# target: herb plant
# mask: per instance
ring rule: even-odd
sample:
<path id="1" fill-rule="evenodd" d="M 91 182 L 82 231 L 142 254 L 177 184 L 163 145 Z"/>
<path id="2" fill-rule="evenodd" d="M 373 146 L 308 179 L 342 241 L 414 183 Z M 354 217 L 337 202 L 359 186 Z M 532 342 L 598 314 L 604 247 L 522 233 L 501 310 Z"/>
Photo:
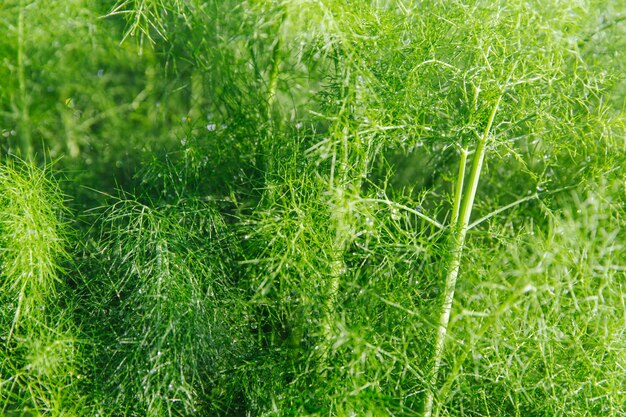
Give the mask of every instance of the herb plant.
<path id="1" fill-rule="evenodd" d="M 165 416 L 334 415 L 338 416 L 621 415 L 626 401 L 623 374 L 626 340 L 623 328 L 624 214 L 626 143 L 624 139 L 624 6 L 617 0 L 555 1 L 322 1 L 140 0 L 56 2 L 9 0 L 0 14 L 8 35 L 0 39 L 0 153 L 0 343 L 0 408 L 5 415 Z"/>

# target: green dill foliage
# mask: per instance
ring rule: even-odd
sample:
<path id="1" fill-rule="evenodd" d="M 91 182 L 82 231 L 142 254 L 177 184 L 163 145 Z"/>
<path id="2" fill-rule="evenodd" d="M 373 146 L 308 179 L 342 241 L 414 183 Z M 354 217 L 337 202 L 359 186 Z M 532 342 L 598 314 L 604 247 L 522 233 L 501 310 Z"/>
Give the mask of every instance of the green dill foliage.
<path id="1" fill-rule="evenodd" d="M 453 350 L 486 332 L 479 326 L 448 335 L 449 320 L 456 324 L 455 297 L 458 276 L 461 291 L 488 277 L 474 274 L 472 266 L 490 262 L 486 256 L 469 264 L 462 255 L 473 256 L 483 243 L 488 249 L 501 240 L 517 242 L 518 233 L 490 233 L 484 226 L 494 227 L 513 212 L 513 224 L 521 228 L 533 214 L 541 217 L 529 225 L 528 233 L 552 228 L 543 215 L 558 208 L 556 195 L 572 187 L 597 181 L 587 170 L 616 173 L 623 159 L 623 146 L 614 135 L 622 122 L 619 108 L 608 109 L 603 97 L 614 82 L 576 41 L 589 33 L 590 6 L 527 2 L 368 2 L 357 8 L 348 2 L 332 1 L 319 3 L 289 2 L 228 4 L 183 2 L 166 3 L 125 2 L 132 31 L 139 27 L 161 47 L 170 43 L 190 55 L 189 93 L 210 109 L 208 131 L 216 131 L 222 122 L 228 132 L 210 136 L 212 150 L 206 153 L 237 164 L 244 176 L 235 175 L 225 188 L 239 197 L 236 212 L 242 245 L 243 289 L 249 292 L 249 306 L 258 353 L 237 366 L 240 385 L 227 387 L 253 412 L 291 415 L 344 414 L 477 413 L 483 403 L 447 408 L 457 375 Z M 202 126 L 191 130 L 183 152 L 202 155 L 207 140 Z M 210 162 L 194 165 L 202 173 L 212 169 Z M 213 136 L 233 141 L 231 148 L 214 141 Z M 174 66 L 178 56 L 167 55 Z M 194 100 L 191 110 L 202 108 Z"/>
<path id="2" fill-rule="evenodd" d="M 624 404 L 624 212 L 626 175 L 624 44 L 626 8 L 621 0 L 468 0 L 321 0 L 192 0 L 40 1 L 10 0 L 0 11 L 0 20 L 8 29 L 0 47 L 0 151 L 11 159 L 0 169 L 0 321 L 0 415 L 165 416 L 547 416 L 622 415 Z M 34 168 L 47 156 L 62 156 L 54 168 L 68 178 L 56 185 L 49 169 Z"/>
<path id="3" fill-rule="evenodd" d="M 76 389 L 78 381 L 78 352 L 80 344 L 72 317 L 72 297 L 62 279 L 63 275 L 62 266 L 68 261 L 66 225 L 62 222 L 65 214 L 63 195 L 56 184 L 50 180 L 48 170 L 41 170 L 27 163 L 9 160 L 0 165 L 0 276 L 1 324 L 0 407 L 4 415 L 62 415 L 73 413 L 80 405 L 81 400 Z"/>
<path id="4" fill-rule="evenodd" d="M 181 87 L 185 80 L 165 77 L 169 70 L 158 58 L 152 48 L 146 48 L 139 54 L 139 46 L 131 42 L 120 43 L 125 21 L 117 17 L 104 18 L 113 3 L 84 0 L 58 1 L 34 1 L 6 0 L 0 12 L 0 24 L 7 29 L 0 42 L 0 151 L 40 162 L 48 155 L 57 160 L 56 169 L 65 171 L 72 178 L 63 185 L 72 198 L 71 205 L 79 205 L 81 210 L 101 203 L 88 188 L 110 192 L 118 186 L 128 186 L 144 155 L 179 142 L 179 134 L 185 130 L 181 119 L 187 116 L 186 107 L 188 99 Z"/>
<path id="5" fill-rule="evenodd" d="M 444 384 L 448 410 L 473 409 L 484 415 L 574 415 L 597 414 L 616 416 L 622 414 L 624 397 L 622 372 L 624 349 L 622 278 L 625 252 L 622 238 L 624 223 L 624 200 L 610 197 L 622 184 L 606 183 L 580 194 L 571 193 L 558 199 L 566 208 L 558 213 L 546 212 L 549 226 L 541 231 L 528 222 L 519 231 L 503 224 L 489 226 L 492 245 L 472 249 L 470 256 L 473 260 L 488 256 L 493 263 L 467 268 L 469 279 L 475 283 L 474 288 L 461 291 L 459 313 L 455 321 L 456 333 L 469 335 L 464 344 L 454 342 L 449 371 Z M 515 238 L 496 242 L 497 235 L 507 235 Z M 490 281 L 480 281 L 480 276 L 490 276 Z"/>
<path id="6" fill-rule="evenodd" d="M 203 412 L 215 370 L 235 352 L 234 335 L 239 311 L 224 296 L 224 290 L 230 286 L 220 247 L 220 236 L 224 236 L 223 222 L 219 213 L 208 204 L 188 204 L 183 207 L 153 208 L 126 197 L 106 209 L 98 223 L 102 225 L 99 232 L 96 264 L 90 271 L 94 276 L 83 276 L 84 296 L 92 306 L 85 328 L 92 336 L 95 371 L 93 385 L 102 403 L 93 404 L 94 412 L 112 415 L 122 412 L 132 415 L 190 415 Z"/>

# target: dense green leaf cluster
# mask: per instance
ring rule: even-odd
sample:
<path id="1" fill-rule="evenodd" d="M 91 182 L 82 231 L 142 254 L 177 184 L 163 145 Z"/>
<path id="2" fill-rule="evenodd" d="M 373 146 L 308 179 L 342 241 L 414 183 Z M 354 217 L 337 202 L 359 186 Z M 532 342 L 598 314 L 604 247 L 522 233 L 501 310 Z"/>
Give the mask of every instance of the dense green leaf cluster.
<path id="1" fill-rule="evenodd" d="M 73 1 L 7 0 L 0 13 L 7 34 L 0 39 L 0 412 L 9 416 L 388 416 L 468 416 L 483 415 L 544 416 L 623 415 L 626 406 L 624 304 L 626 174 L 624 44 L 626 9 L 619 0 L 406 1 L 402 0 L 161 0 Z"/>

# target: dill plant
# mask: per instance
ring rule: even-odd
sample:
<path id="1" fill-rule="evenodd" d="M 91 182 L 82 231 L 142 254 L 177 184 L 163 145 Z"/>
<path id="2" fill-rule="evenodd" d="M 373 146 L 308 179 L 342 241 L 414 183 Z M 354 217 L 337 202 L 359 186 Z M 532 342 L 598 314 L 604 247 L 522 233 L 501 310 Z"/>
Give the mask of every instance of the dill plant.
<path id="1" fill-rule="evenodd" d="M 138 46 L 128 41 L 120 46 L 120 35 L 124 27 L 123 19 L 102 19 L 113 3 L 77 0 L 65 2 L 30 1 L 24 2 L 11 0 L 3 3 L 0 18 L 7 35 L 0 40 L 1 79 L 0 96 L 0 149 L 3 154 L 11 154 L 43 164 L 46 157 L 57 159 L 56 170 L 64 171 L 71 179 L 63 182 L 64 189 L 74 197 L 68 204 L 80 206 L 80 210 L 100 204 L 97 193 L 90 192 L 88 188 L 111 192 L 117 187 L 130 186 L 134 171 L 147 154 L 178 141 L 178 136 L 185 128 L 180 122 L 185 113 L 178 110 L 188 102 L 177 81 L 165 76 L 169 69 L 161 64 L 153 49 L 147 49 L 140 56 Z M 17 58 L 21 47 L 24 59 L 20 67 Z M 23 22 L 22 32 L 18 29 L 21 15 Z M 21 90 L 19 73 L 23 74 L 23 86 Z M 22 146 L 29 147 L 30 151 L 20 151 Z M 21 123 L 25 117 L 30 121 Z"/>
<path id="2" fill-rule="evenodd" d="M 400 3 L 370 2 L 357 10 L 350 4 L 338 1 L 312 4 L 307 2 L 249 3 L 233 8 L 235 19 L 217 18 L 205 12 L 224 10 L 218 4 L 162 3 L 163 11 L 178 10 L 185 24 L 162 38 L 177 45 L 176 37 L 197 36 L 194 64 L 216 83 L 214 105 L 234 136 L 253 175 L 250 182 L 233 186 L 253 206 L 239 206 L 247 282 L 260 354 L 242 368 L 248 385 L 241 388 L 251 410 L 291 414 L 409 413 L 423 407 L 425 415 L 450 412 L 445 407 L 459 371 L 447 364 L 456 360 L 444 347 L 464 343 L 464 334 L 448 337 L 458 271 L 462 269 L 469 228 L 475 238 L 492 235 L 481 228 L 512 210 L 524 217 L 520 208 L 535 210 L 555 195 L 585 180 L 584 169 L 597 150 L 609 154 L 622 150 L 610 132 L 620 123 L 603 105 L 604 81 L 599 71 L 572 42 L 587 29 L 585 20 L 590 14 L 582 7 L 561 8 L 532 2 L 487 3 L 429 2 L 419 6 Z M 399 158 L 410 158 L 417 164 L 431 163 L 435 173 L 415 169 L 430 178 L 412 178 L 413 187 L 402 186 L 393 169 Z M 223 32 L 186 30 L 185 25 L 200 27 L 197 22 L 209 22 Z M 160 22 L 143 27 L 164 27 L 165 13 L 151 13 Z M 129 21 L 142 21 L 143 5 Z M 597 160 L 597 169 L 607 170 L 606 160 Z M 201 13 L 181 13 L 180 5 Z M 471 223 L 473 210 L 483 216 Z M 420 349 L 430 339 L 432 351 Z M 206 60 L 199 50 L 219 59 Z"/>
<path id="3" fill-rule="evenodd" d="M 78 367 L 81 383 L 67 386 L 67 397 L 83 395 L 86 415 L 584 415 L 588 413 L 619 415 L 624 392 L 620 374 L 623 343 L 621 296 L 624 164 L 622 59 L 623 9 L 619 2 L 453 1 L 275 1 L 123 0 L 95 6 L 87 2 L 56 3 L 52 14 L 63 18 L 63 49 L 58 54 L 45 46 L 51 33 L 43 10 L 14 0 L 1 18 L 12 25 L 9 37 L 0 41 L 5 63 L 22 49 L 31 57 L 20 65 L 3 67 L 3 120 L 12 142 L 1 147 L 12 152 L 20 139 L 37 151 L 39 139 L 56 154 L 65 153 L 73 182 L 64 184 L 76 199 L 77 216 L 76 261 L 65 275 L 74 288 L 72 305 L 59 305 L 58 326 L 71 334 L 75 322 L 84 340 Z M 44 415 L 64 410 L 58 401 L 45 410 L 28 395 L 28 387 L 43 387 L 40 399 L 53 387 L 24 378 L 4 401 L 6 410 L 36 409 Z M 3 363 L 16 373 L 26 354 L 18 349 L 4 352 Z M 43 90 L 47 82 L 59 90 L 37 103 L 27 92 Z M 57 78 L 41 68 L 44 61 L 62 67 Z M 66 339 L 46 333 L 39 346 Z M 62 118 L 50 116 L 45 106 L 56 109 Z M 7 324 L 13 311 L 2 310 Z M 17 286 L 4 291 L 15 298 Z M 78 69 L 77 55 L 87 63 Z"/>
<path id="4" fill-rule="evenodd" d="M 245 345 L 235 343 L 237 323 L 242 321 L 236 299 L 223 295 L 231 285 L 225 267 L 226 259 L 219 240 L 225 238 L 224 225 L 218 212 L 207 203 L 187 201 L 184 205 L 159 208 L 152 208 L 126 196 L 108 208 L 102 215 L 98 250 L 99 255 L 87 268 L 81 280 L 85 305 L 93 306 L 85 313 L 85 330 L 91 337 L 94 372 L 106 371 L 100 377 L 94 374 L 92 412 L 108 415 L 120 413 L 135 415 L 190 415 L 207 411 L 210 404 L 211 381 L 219 376 L 216 371 L 239 349 L 244 351 Z"/>
<path id="5" fill-rule="evenodd" d="M 82 401 L 77 388 L 79 381 L 80 338 L 72 316 L 72 295 L 63 279 L 63 267 L 68 261 L 68 240 L 63 196 L 56 183 L 50 180 L 48 170 L 41 170 L 26 162 L 7 160 L 0 167 L 0 261 L 2 265 L 0 287 L 2 335 L 0 382 L 0 406 L 3 415 L 58 415 L 76 412 Z"/>
<path id="6" fill-rule="evenodd" d="M 538 228 L 527 220 L 522 230 L 515 231 L 505 224 L 490 226 L 490 234 L 505 233 L 515 238 L 499 241 L 470 250 L 470 258 L 487 256 L 495 260 L 494 264 L 468 269 L 470 279 L 486 274 L 492 278 L 489 282 L 475 281 L 479 287 L 474 291 L 460 294 L 460 312 L 456 319 L 460 331 L 471 338 L 464 345 L 455 343 L 451 371 L 446 378 L 444 386 L 448 393 L 446 410 L 475 409 L 482 414 L 535 415 L 582 415 L 589 413 L 619 415 L 624 397 L 619 391 L 622 384 L 616 377 L 624 347 L 621 327 L 617 324 L 617 316 L 623 314 L 619 284 L 614 283 L 623 262 L 623 248 L 617 237 L 623 228 L 623 199 L 607 198 L 607 192 L 619 184 L 600 182 L 599 186 L 580 192 L 565 193 L 557 199 L 567 208 L 555 213 L 546 209 L 549 227 Z M 605 341 L 598 345 L 597 338 Z M 483 305 L 493 305 L 489 310 Z"/>

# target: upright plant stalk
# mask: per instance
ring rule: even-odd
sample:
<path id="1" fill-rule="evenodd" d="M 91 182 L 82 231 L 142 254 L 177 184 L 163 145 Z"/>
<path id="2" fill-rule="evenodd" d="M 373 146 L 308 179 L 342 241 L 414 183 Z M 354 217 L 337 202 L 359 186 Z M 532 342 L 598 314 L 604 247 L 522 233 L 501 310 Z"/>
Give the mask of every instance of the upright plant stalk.
<path id="1" fill-rule="evenodd" d="M 461 159 L 459 163 L 459 168 L 456 185 L 455 192 L 455 198 L 453 207 L 453 211 L 451 219 L 451 224 L 456 226 L 457 222 L 461 204 L 461 200 L 464 183 L 465 172 L 467 163 L 468 152 L 465 148 L 461 148 Z"/>
<path id="2" fill-rule="evenodd" d="M 335 236 L 331 246 L 331 253 L 329 277 L 329 281 L 326 290 L 326 294 L 325 307 L 322 330 L 323 334 L 322 348 L 318 370 L 322 374 L 326 372 L 326 366 L 329 352 L 332 347 L 333 329 L 337 311 L 336 305 L 338 292 L 342 276 L 345 272 L 346 268 L 344 257 L 348 235 L 346 198 L 341 189 L 337 189 L 337 199 L 334 217 Z"/>
<path id="3" fill-rule="evenodd" d="M 335 204 L 332 208 L 333 225 L 335 229 L 335 236 L 331 246 L 331 253 L 329 279 L 327 288 L 323 326 L 323 345 L 318 369 L 321 374 L 325 374 L 328 355 L 332 347 L 333 333 L 333 327 L 337 317 L 337 297 L 342 278 L 346 270 L 346 264 L 344 258 L 350 238 L 349 198 L 346 194 L 345 184 L 349 184 L 349 134 L 345 125 L 341 130 L 341 152 L 338 159 L 336 149 L 334 153 L 329 182 L 329 188 L 334 194 Z M 361 190 L 361 175 L 356 175 L 356 182 L 352 182 L 355 190 Z M 340 158 L 337 169 L 337 185 L 335 181 L 335 166 Z M 339 111 L 342 116 L 345 106 Z"/>
<path id="4" fill-rule="evenodd" d="M 282 40 L 279 32 L 277 39 L 272 51 L 272 58 L 269 76 L 267 100 L 267 117 L 268 121 L 273 121 L 272 114 L 272 109 L 276 100 L 278 84 L 279 66 L 280 68 L 281 59 L 280 54 L 282 46 Z M 279 30 L 280 32 L 282 25 L 286 18 L 286 11 L 281 11 Z"/>
<path id="5" fill-rule="evenodd" d="M 468 226 L 479 181 L 485 154 L 487 140 L 502 96 L 500 94 L 493 108 L 482 136 L 478 139 L 471 170 L 468 187 L 461 196 L 462 186 L 457 186 L 455 196 L 455 207 L 462 201 L 458 217 L 453 217 L 452 223 L 451 250 L 451 257 L 448 267 L 448 271 L 445 284 L 442 304 L 434 347 L 431 372 L 424 402 L 424 417 L 428 417 L 432 415 L 434 400 L 434 391 L 437 381 L 439 369 L 443 355 L 444 344 L 447 333 L 457 279 Z M 464 172 L 464 167 L 460 166 L 459 171 L 459 178 Z M 466 156 L 462 157 L 461 163 L 466 162 Z"/>
<path id="6" fill-rule="evenodd" d="M 272 108 L 275 102 L 277 89 L 279 69 L 280 63 L 280 53 L 281 43 L 280 38 L 276 41 L 272 53 L 272 62 L 270 70 L 268 87 L 267 104 L 267 114 L 268 120 L 272 120 Z"/>
<path id="7" fill-rule="evenodd" d="M 20 0 L 19 4 L 17 44 L 18 85 L 20 97 L 19 109 L 20 113 L 19 118 L 19 148 L 22 159 L 30 159 L 31 155 L 31 133 L 29 111 L 29 105 L 27 96 L 25 71 L 24 52 L 24 39 L 25 35 L 24 22 L 24 0 Z"/>
<path id="8" fill-rule="evenodd" d="M 191 75 L 191 87 L 190 110 L 190 116 L 192 120 L 196 120 L 200 118 L 202 112 L 201 108 L 203 103 L 204 94 L 204 85 L 201 71 L 194 70 Z M 154 68 L 150 68 L 146 71 L 150 85 L 147 86 L 147 90 L 152 90 L 154 81 Z M 148 70 L 153 74 L 148 75 Z"/>
<path id="9" fill-rule="evenodd" d="M 282 40 L 280 34 L 280 30 L 286 18 L 286 11 L 281 9 L 280 22 L 278 26 L 277 39 L 272 49 L 271 60 L 267 85 L 267 94 L 265 98 L 265 114 L 260 116 L 265 118 L 267 125 L 266 138 L 271 138 L 279 126 L 280 118 L 274 119 L 272 112 L 276 100 L 276 96 L 278 88 L 278 80 L 281 61 L 281 56 Z M 261 137 L 257 140 L 256 159 L 256 166 L 262 171 L 269 171 L 269 161 L 266 157 L 264 148 L 266 140 Z"/>

